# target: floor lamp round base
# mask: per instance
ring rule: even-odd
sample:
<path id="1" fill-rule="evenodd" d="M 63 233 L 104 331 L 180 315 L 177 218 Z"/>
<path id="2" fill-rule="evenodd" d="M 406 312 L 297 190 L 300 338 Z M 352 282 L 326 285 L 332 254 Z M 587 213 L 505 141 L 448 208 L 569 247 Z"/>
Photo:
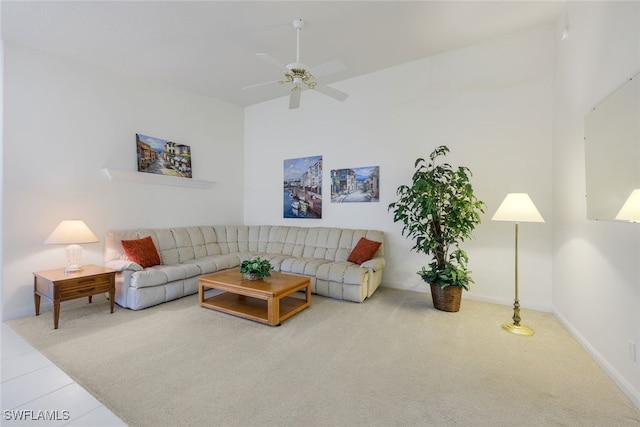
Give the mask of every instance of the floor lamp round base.
<path id="1" fill-rule="evenodd" d="M 504 323 L 503 325 L 502 323 L 502 328 L 507 331 L 514 334 L 526 336 L 533 336 L 535 332 L 534 330 L 526 326 L 522 325 L 516 325 L 512 323 Z"/>

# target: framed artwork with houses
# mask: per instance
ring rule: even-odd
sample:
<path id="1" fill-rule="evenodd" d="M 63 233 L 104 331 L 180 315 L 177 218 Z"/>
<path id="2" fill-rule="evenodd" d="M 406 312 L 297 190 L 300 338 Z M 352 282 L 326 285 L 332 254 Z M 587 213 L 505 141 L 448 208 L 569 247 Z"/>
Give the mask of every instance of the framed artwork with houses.
<path id="1" fill-rule="evenodd" d="M 322 156 L 311 156 L 309 157 L 290 159 L 284 160 L 283 201 L 283 218 L 322 218 Z"/>
<path id="2" fill-rule="evenodd" d="M 331 201 L 335 203 L 356 202 L 379 202 L 379 166 L 368 166 L 366 167 L 359 167 L 331 170 Z"/>
<path id="3" fill-rule="evenodd" d="M 155 137 L 140 134 L 136 134 L 137 163 L 139 172 L 149 173 L 188 178 L 192 178 L 191 153 L 191 149 L 189 145 L 185 145 Z"/>

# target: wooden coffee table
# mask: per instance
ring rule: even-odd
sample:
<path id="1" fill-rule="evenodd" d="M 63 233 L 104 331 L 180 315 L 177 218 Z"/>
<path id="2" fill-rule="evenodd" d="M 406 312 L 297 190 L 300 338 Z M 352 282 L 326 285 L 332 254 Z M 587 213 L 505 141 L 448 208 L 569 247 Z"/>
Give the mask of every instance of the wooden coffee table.
<path id="1" fill-rule="evenodd" d="M 310 277 L 276 272 L 271 272 L 271 276 L 260 280 L 252 280 L 244 279 L 238 268 L 200 277 L 199 282 L 199 302 L 202 306 L 273 326 L 277 326 L 283 321 L 311 305 Z M 218 289 L 226 292 L 205 299 L 204 293 L 207 288 Z M 297 292 L 305 290 L 305 299 L 291 296 Z"/>

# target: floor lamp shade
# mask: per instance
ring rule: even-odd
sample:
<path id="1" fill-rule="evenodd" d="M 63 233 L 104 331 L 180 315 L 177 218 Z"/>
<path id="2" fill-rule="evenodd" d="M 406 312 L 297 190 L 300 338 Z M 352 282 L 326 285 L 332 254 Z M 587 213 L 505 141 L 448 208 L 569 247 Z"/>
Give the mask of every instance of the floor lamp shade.
<path id="1" fill-rule="evenodd" d="M 98 242 L 98 238 L 88 227 L 82 220 L 63 220 L 53 231 L 44 243 L 47 244 L 62 244 L 69 245 L 65 248 L 68 264 L 65 270 L 69 272 L 80 270 L 80 262 L 82 249 L 79 244 L 91 243 Z"/>
<path id="2" fill-rule="evenodd" d="M 505 198 L 491 219 L 494 221 L 528 222 L 544 222 L 544 220 L 527 193 L 509 193 Z"/>
<path id="3" fill-rule="evenodd" d="M 515 222 L 515 291 L 513 323 L 506 323 L 502 324 L 502 328 L 509 332 L 520 335 L 529 336 L 535 335 L 533 329 L 520 324 L 519 283 L 519 222 L 544 222 L 544 220 L 527 193 L 509 193 L 505 198 L 491 219 L 497 221 L 506 221 Z"/>

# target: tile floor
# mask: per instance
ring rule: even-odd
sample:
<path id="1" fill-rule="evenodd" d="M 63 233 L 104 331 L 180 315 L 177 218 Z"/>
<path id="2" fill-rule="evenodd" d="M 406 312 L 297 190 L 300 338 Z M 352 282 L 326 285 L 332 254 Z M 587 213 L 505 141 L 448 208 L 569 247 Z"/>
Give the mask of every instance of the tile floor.
<path id="1" fill-rule="evenodd" d="M 1 403 L 0 426 L 70 426 L 74 427 L 127 426 L 90 394 L 77 384 L 67 375 L 46 358 L 8 326 L 2 323 L 0 332 L 1 338 L 1 378 L 0 399 Z"/>

